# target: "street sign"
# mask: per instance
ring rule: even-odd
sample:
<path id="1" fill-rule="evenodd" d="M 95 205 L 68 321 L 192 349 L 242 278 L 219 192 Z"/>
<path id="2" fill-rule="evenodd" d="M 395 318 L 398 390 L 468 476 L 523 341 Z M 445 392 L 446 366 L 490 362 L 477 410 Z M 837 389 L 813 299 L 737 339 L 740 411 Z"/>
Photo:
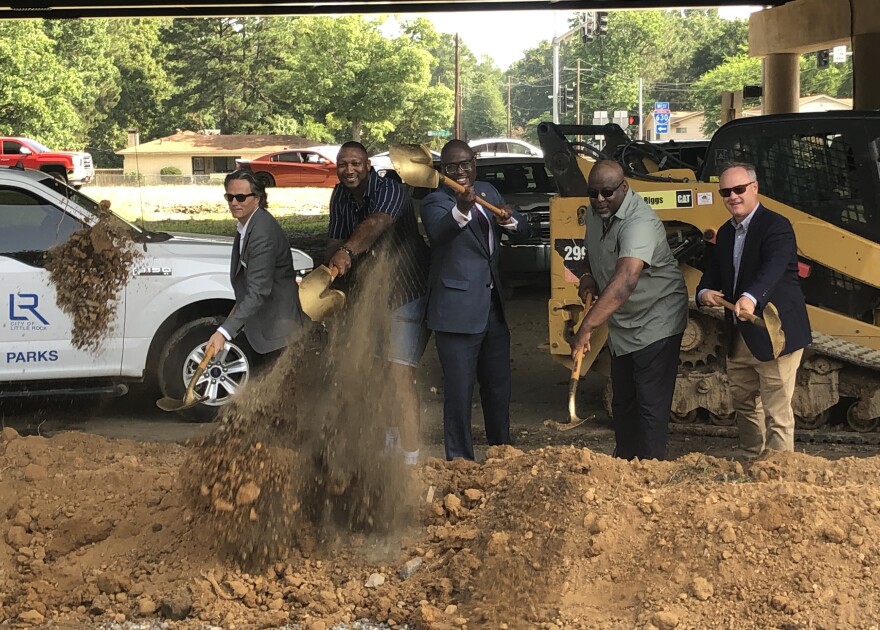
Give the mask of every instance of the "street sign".
<path id="1" fill-rule="evenodd" d="M 438 137 L 442 138 L 449 137 L 452 133 L 448 130 L 431 130 L 433 131 L 428 131 L 427 135 L 430 137 Z"/>
<path id="2" fill-rule="evenodd" d="M 659 123 L 655 125 L 655 133 L 658 134 L 666 134 L 669 132 L 669 128 L 668 124 L 659 124 Z"/>
<path id="3" fill-rule="evenodd" d="M 670 121 L 671 114 L 668 112 L 655 112 L 653 113 L 653 117 L 656 124 L 664 124 L 668 125 Z"/>
<path id="4" fill-rule="evenodd" d="M 847 55 L 847 45 L 842 45 L 840 46 L 835 46 L 832 50 L 832 61 L 835 63 L 845 63 Z"/>
<path id="5" fill-rule="evenodd" d="M 654 103 L 654 112 L 668 113 L 670 110 L 669 106 L 669 102 L 664 102 L 658 101 Z"/>
<path id="6" fill-rule="evenodd" d="M 598 110 L 593 112 L 593 118 L 592 125 L 604 125 L 609 123 L 608 111 L 602 111 Z"/>

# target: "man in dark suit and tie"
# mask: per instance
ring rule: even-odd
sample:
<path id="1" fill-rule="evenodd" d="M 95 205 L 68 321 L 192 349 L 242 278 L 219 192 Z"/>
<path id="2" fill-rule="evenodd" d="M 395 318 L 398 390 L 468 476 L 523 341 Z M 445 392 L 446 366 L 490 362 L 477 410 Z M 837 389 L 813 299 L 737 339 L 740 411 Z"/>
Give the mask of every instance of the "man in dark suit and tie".
<path id="1" fill-rule="evenodd" d="M 745 163 L 732 163 L 723 168 L 719 180 L 719 192 L 732 218 L 718 229 L 714 250 L 708 258 L 706 269 L 697 289 L 697 303 L 708 306 L 721 306 L 719 299 L 726 296 L 735 306 L 734 313 L 725 313 L 732 337 L 727 367 L 733 405 L 736 413 L 741 448 L 748 457 L 756 457 L 766 449 L 793 451 L 795 420 L 791 405 L 797 371 L 804 348 L 811 342 L 811 332 L 803 294 L 799 283 L 796 239 L 791 224 L 786 218 L 766 208 L 759 202 L 757 177 L 753 166 Z M 744 320 L 744 314 L 760 315 L 769 302 L 778 310 L 785 337 L 785 346 L 780 356 L 774 360 L 768 332 Z"/>
<path id="2" fill-rule="evenodd" d="M 231 261 L 230 275 L 236 301 L 233 311 L 208 341 L 218 354 L 222 353 L 226 342 L 243 332 L 249 344 L 256 354 L 257 368 L 266 368 L 279 356 L 288 343 L 294 331 L 302 326 L 302 314 L 290 247 L 286 236 L 277 221 L 267 210 L 267 198 L 265 187 L 248 171 L 236 170 L 225 177 L 225 194 L 232 216 L 238 220 Z"/>
<path id="3" fill-rule="evenodd" d="M 466 188 L 460 194 L 445 186 L 427 195 L 420 207 L 421 219 L 432 247 L 428 294 L 427 325 L 434 333 L 444 379 L 444 438 L 446 459 L 474 459 L 471 428 L 471 404 L 475 376 L 480 385 L 480 395 L 488 444 L 510 444 L 509 406 L 511 390 L 510 363 L 510 335 L 501 298 L 502 290 L 498 264 L 501 231 L 514 238 L 527 237 L 528 224 L 521 214 L 507 207 L 499 192 L 488 183 L 476 181 L 476 161 L 472 149 L 462 140 L 452 140 L 443 147 L 441 154 L 441 168 L 446 175 Z M 481 198 L 497 207 L 504 207 L 505 215 L 499 218 L 480 205 Z"/>

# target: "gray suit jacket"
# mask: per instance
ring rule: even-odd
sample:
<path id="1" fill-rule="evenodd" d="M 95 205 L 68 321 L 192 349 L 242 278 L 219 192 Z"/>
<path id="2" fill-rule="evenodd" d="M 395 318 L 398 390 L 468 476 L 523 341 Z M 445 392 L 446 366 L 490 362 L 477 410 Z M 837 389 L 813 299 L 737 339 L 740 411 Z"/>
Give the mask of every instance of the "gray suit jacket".
<path id="1" fill-rule="evenodd" d="M 243 238 L 243 247 L 239 247 L 242 236 L 236 233 L 231 260 L 231 281 L 236 299 L 236 308 L 223 324 L 223 328 L 233 337 L 243 330 L 248 342 L 257 353 L 265 354 L 285 347 L 294 331 L 302 325 L 302 316 L 291 252 L 287 238 L 276 219 L 263 208 L 258 208 L 252 216 Z"/>
<path id="2" fill-rule="evenodd" d="M 489 218 L 494 246 L 490 257 L 479 223 L 474 218 L 462 229 L 451 214 L 456 205 L 455 193 L 448 187 L 442 186 L 422 200 L 420 211 L 422 222 L 432 246 L 428 293 L 427 324 L 432 331 L 472 334 L 482 333 L 486 328 L 491 304 L 492 284 L 502 296 L 501 279 L 498 266 L 501 231 L 516 239 L 528 236 L 529 228 L 527 221 L 519 212 L 512 213 L 518 224 L 515 230 L 506 230 Z M 476 195 L 497 207 L 505 203 L 499 192 L 489 183 L 476 181 L 474 187 Z"/>

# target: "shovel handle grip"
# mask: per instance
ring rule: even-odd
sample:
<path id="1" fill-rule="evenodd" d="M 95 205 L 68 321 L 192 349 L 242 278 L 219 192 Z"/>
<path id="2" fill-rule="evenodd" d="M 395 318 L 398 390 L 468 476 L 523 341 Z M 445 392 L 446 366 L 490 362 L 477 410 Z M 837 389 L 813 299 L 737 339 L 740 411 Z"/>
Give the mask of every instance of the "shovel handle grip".
<path id="1" fill-rule="evenodd" d="M 759 317 L 753 314 L 749 313 L 744 313 L 746 320 L 753 324 L 763 328 L 766 328 L 764 321 Z M 719 300 L 724 307 L 733 312 L 735 307 L 733 304 L 722 298 L 719 298 Z"/>
<path id="2" fill-rule="evenodd" d="M 493 205 L 482 199 L 479 199 L 479 204 L 487 209 L 500 218 L 504 219 L 508 218 L 509 213 Z M 440 173 L 440 182 L 460 193 L 465 191 L 465 187 L 460 184 L 456 181 Z"/>

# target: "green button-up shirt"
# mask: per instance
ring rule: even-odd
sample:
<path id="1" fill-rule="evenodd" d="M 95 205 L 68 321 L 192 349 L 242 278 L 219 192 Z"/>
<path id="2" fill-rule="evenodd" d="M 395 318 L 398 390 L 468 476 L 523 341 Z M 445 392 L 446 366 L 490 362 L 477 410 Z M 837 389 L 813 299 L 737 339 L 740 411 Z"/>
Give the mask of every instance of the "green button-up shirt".
<path id="1" fill-rule="evenodd" d="M 688 297 L 683 275 L 669 247 L 664 226 L 655 213 L 640 196 L 628 189 L 623 203 L 616 213 L 610 217 L 607 227 L 591 207 L 587 214 L 585 242 L 592 274 L 597 282 L 600 292 L 605 289 L 614 273 L 619 258 L 626 257 L 638 258 L 645 263 L 636 287 L 630 296 L 608 319 L 610 350 L 614 356 L 621 356 L 644 348 L 656 341 L 682 332 L 686 326 L 688 314 Z"/>

